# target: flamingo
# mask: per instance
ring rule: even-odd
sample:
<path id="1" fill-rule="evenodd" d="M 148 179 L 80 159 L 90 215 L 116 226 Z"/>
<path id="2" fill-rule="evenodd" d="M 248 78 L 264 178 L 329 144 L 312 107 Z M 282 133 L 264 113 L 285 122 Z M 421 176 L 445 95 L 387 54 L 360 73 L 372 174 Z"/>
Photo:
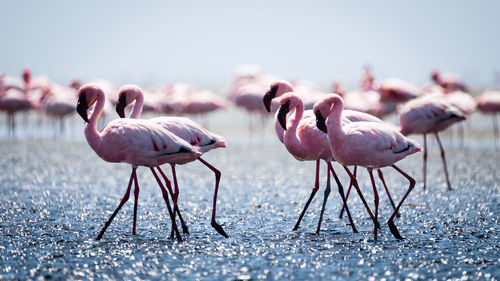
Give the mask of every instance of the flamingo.
<path id="1" fill-rule="evenodd" d="M 7 125 L 9 134 L 14 135 L 16 125 L 15 118 L 15 114 L 19 112 L 31 110 L 39 107 L 38 99 L 45 94 L 50 89 L 51 85 L 47 77 L 38 77 L 33 81 L 30 70 L 27 68 L 22 71 L 22 83 L 18 79 L 14 79 L 10 77 L 3 77 L 0 89 L 0 110 L 7 112 Z"/>
<path id="2" fill-rule="evenodd" d="M 380 82 L 378 88 L 381 98 L 381 102 L 393 102 L 395 103 L 406 102 L 419 96 L 422 94 L 422 90 L 416 86 L 404 80 L 397 78 L 390 78 Z"/>
<path id="3" fill-rule="evenodd" d="M 406 136 L 413 133 L 418 134 L 423 134 L 424 140 L 423 168 L 424 178 L 424 188 L 426 187 L 427 153 L 427 148 L 426 135 L 433 132 L 439 145 L 445 173 L 448 190 L 452 189 L 449 178 L 444 150 L 439 137 L 439 132 L 444 130 L 453 124 L 464 120 L 468 117 L 461 110 L 454 106 L 446 99 L 439 94 L 429 94 L 410 101 L 403 106 L 400 110 L 400 117 L 401 133 Z"/>
<path id="4" fill-rule="evenodd" d="M 495 142 L 495 146 L 498 136 L 498 129 L 497 112 L 500 112 L 500 91 L 497 90 L 487 89 L 481 95 L 477 97 L 477 106 L 478 110 L 484 113 L 491 113 L 493 122 L 493 130 Z"/>
<path id="5" fill-rule="evenodd" d="M 73 87 L 65 87 L 57 85 L 53 85 L 51 89 L 46 94 L 41 97 L 40 102 L 40 106 L 41 110 L 50 115 L 55 117 L 59 119 L 60 125 L 60 131 L 63 132 L 64 130 L 64 118 L 75 111 L 77 98 L 76 96 L 77 92 Z"/>
<path id="6" fill-rule="evenodd" d="M 324 193 L 325 197 L 316 232 L 319 233 L 323 214 L 324 207 L 330 191 L 330 170 L 333 175 L 337 183 L 339 192 L 345 206 L 345 198 L 342 186 L 331 164 L 334 159 L 331 154 L 326 135 L 317 129 L 314 123 L 314 116 L 310 114 L 304 115 L 304 105 L 300 97 L 291 92 L 281 96 L 280 103 L 280 108 L 277 112 L 276 116 L 279 123 L 283 130 L 283 142 L 288 151 L 299 161 L 316 161 L 316 175 L 314 187 L 308 200 L 301 213 L 293 230 L 297 230 L 304 215 L 309 205 L 319 188 L 319 170 L 320 160 L 324 160 L 327 165 L 327 187 Z M 287 126 L 287 114 L 295 108 L 295 114 L 290 120 L 290 126 Z M 347 212 L 353 232 L 357 232 L 348 208 L 346 208 Z"/>
<path id="7" fill-rule="evenodd" d="M 117 213 L 129 198 L 131 186 L 134 181 L 134 193 L 136 203 L 138 198 L 139 186 L 136 174 L 137 166 L 145 166 L 150 168 L 162 190 L 164 198 L 178 241 L 182 240 L 175 221 L 165 188 L 153 168 L 165 163 L 177 163 L 182 164 L 196 160 L 202 154 L 196 148 L 159 126 L 149 121 L 129 118 L 114 120 L 108 123 L 100 133 L 97 129 L 97 122 L 104 109 L 106 97 L 101 88 L 96 84 L 89 83 L 84 85 L 79 89 L 78 96 L 77 111 L 86 123 L 84 131 L 88 143 L 98 156 L 107 162 L 118 163 L 128 163 L 132 165 L 132 171 L 126 192 L 119 205 L 103 227 L 96 240 L 100 240 Z M 135 203 L 132 234 L 135 234 L 137 208 Z M 87 111 L 94 103 L 95 106 L 89 119 Z"/>
<path id="8" fill-rule="evenodd" d="M 375 197 L 375 217 L 377 220 L 378 212 L 378 196 L 375 186 L 371 169 L 391 166 L 409 180 L 409 188 L 390 217 L 387 223 L 392 234 L 398 239 L 403 239 L 394 223 L 394 219 L 403 203 L 415 185 L 415 180 L 395 165 L 396 162 L 423 149 L 415 142 L 407 138 L 399 132 L 393 127 L 385 124 L 373 122 L 354 122 L 346 124 L 342 124 L 343 101 L 339 95 L 333 94 L 316 103 L 314 109 L 317 122 L 317 127 L 328 135 L 332 153 L 336 161 L 344 165 L 356 165 L 368 168 L 370 174 Z M 375 241 L 377 238 L 377 226 L 375 226 L 374 235 Z M 353 176 L 350 177 L 355 180 Z"/>
<path id="9" fill-rule="evenodd" d="M 450 92 L 452 92 L 458 90 L 465 92 L 469 92 L 469 87 L 462 81 L 454 75 L 452 74 L 445 74 L 441 75 L 438 71 L 433 71 L 431 74 L 431 78 L 433 81 L 444 89 L 445 93 Z"/>
<path id="10" fill-rule="evenodd" d="M 292 86 L 286 81 L 279 80 L 272 83 L 269 90 L 264 96 L 263 101 L 267 111 L 271 111 L 271 103 L 274 98 L 282 96 L 280 102 L 281 106 L 275 117 L 275 131 L 280 141 L 286 146 L 288 151 L 296 158 L 301 161 L 308 160 L 316 160 L 316 182 L 309 199 L 306 204 L 293 230 L 297 229 L 304 214 L 307 209 L 310 202 L 319 188 L 318 184 L 319 166 L 319 160 L 322 159 L 326 161 L 328 165 L 327 174 L 329 179 L 329 169 L 335 177 L 337 177 L 330 163 L 333 159 L 328 155 L 324 155 L 320 158 L 321 153 L 328 153 L 330 144 L 326 140 L 326 134 L 320 132 L 310 120 L 314 120 L 314 114 L 312 110 L 308 110 L 304 111 L 303 104 L 298 96 L 294 95 L 288 97 L 289 93 L 293 92 Z M 346 110 L 342 121 L 346 123 L 362 121 L 377 122 L 384 122 L 373 116 L 360 112 Z M 286 113 L 290 109 L 290 105 L 284 105 L 288 102 L 294 102 L 296 111 L 295 116 L 291 121 L 293 130 L 286 130 Z M 311 147 L 313 152 L 312 156 L 306 157 L 296 150 L 295 145 L 299 149 L 306 150 L 305 144 L 323 144 Z M 322 216 L 330 190 L 328 183 L 327 186 L 317 230 L 319 232 Z M 363 197 L 357 185 L 355 187 L 372 219 L 374 218 Z M 343 190 L 339 184 L 339 192 L 343 199 Z M 285 136 L 287 134 L 292 141 L 286 141 Z M 297 138 L 306 139 L 300 143 Z M 347 200 L 351 186 L 350 184 L 346 199 Z M 382 180 L 382 171 L 378 171 Z M 315 142 L 307 139 L 308 138 L 315 139 Z M 344 169 L 350 173 L 346 166 Z"/>
<path id="11" fill-rule="evenodd" d="M 190 119 L 182 117 L 157 117 L 147 120 L 170 132 L 193 146 L 202 154 L 216 148 L 226 147 L 226 141 L 221 137 L 210 132 Z M 140 118 L 143 105 L 143 94 L 141 88 L 135 85 L 125 85 L 120 89 L 118 102 L 116 108 L 118 115 L 123 118 L 125 117 L 124 108 L 135 100 L 136 102 L 129 117 L 134 118 Z M 211 223 L 218 233 L 227 238 L 229 237 L 221 226 L 215 221 L 216 213 L 216 204 L 221 172 L 199 156 L 197 160 L 214 172 L 216 181 L 214 195 Z M 175 162 L 170 163 L 174 181 L 175 191 L 172 196 L 177 209 L 177 200 L 179 192 L 176 175 Z M 178 209 L 175 210 L 179 216 L 183 230 L 187 233 L 187 229 Z M 161 171 L 160 167 L 156 168 Z"/>

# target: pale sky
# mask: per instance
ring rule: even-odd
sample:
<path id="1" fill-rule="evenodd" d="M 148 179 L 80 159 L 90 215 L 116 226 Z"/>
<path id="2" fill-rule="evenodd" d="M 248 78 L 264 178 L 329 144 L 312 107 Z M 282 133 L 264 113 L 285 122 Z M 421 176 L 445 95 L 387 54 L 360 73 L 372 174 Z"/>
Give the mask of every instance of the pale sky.
<path id="1" fill-rule="evenodd" d="M 299 78 L 313 81 L 328 87 L 335 77 L 348 86 L 357 86 L 363 66 L 369 63 L 378 79 L 398 77 L 420 84 L 429 83 L 429 73 L 433 69 L 456 73 L 478 88 L 495 84 L 495 71 L 500 72 L 500 1 L 444 1 L 434 0 L 412 1 L 395 0 L 387 1 L 276 1 L 264 0 L 234 1 L 80 1 L 47 1 L 25 0 L 13 1 L 1 0 L 0 4 L 2 33 L 0 47 L 0 72 L 18 76 L 25 66 L 29 66 L 35 74 L 47 74 L 58 83 L 66 83 L 73 78 L 89 79 L 103 78 L 120 83 L 136 83 L 146 85 L 175 81 L 183 81 L 211 87 L 222 87 L 230 82 L 232 72 L 239 64 L 259 64 L 266 71 L 286 79 Z"/>

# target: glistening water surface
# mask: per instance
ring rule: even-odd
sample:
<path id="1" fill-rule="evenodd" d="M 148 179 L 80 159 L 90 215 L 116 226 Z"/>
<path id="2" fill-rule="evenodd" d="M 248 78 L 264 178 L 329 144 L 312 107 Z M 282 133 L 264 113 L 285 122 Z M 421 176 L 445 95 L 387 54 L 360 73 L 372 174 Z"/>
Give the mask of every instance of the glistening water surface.
<path id="1" fill-rule="evenodd" d="M 0 141 L 0 261 L 0 279 L 108 279 L 227 280 L 308 280 L 312 279 L 339 280 L 397 280 L 461 279 L 500 280 L 500 182 L 500 151 L 495 149 L 491 140 L 484 145 L 475 145 L 474 139 L 466 138 L 464 147 L 444 139 L 454 191 L 447 191 L 437 144 L 430 141 L 428 189 L 422 190 L 422 154 L 412 155 L 398 164 L 418 181 L 402 210 L 396 224 L 405 239 L 401 241 L 394 238 L 388 229 L 386 222 L 391 212 L 391 207 L 381 184 L 377 179 L 381 203 L 380 221 L 382 228 L 377 242 L 373 240 L 372 224 L 357 195 L 350 198 L 350 207 L 359 232 L 354 235 L 346 219 L 337 218 L 341 205 L 336 185 L 332 182 L 332 191 L 327 206 L 321 233 L 316 235 L 315 230 L 325 185 L 325 165 L 321 164 L 321 186 L 298 231 L 291 230 L 312 188 L 314 180 L 314 162 L 297 162 L 271 134 L 249 138 L 242 136 L 228 137 L 229 147 L 209 152 L 204 158 L 222 171 L 217 213 L 217 218 L 231 238 L 224 239 L 210 225 L 214 178 L 213 173 L 198 162 L 177 167 L 180 189 L 179 204 L 191 234 L 183 236 L 184 241 L 180 243 L 169 237 L 171 224 L 160 191 L 149 169 L 138 168 L 140 186 L 137 235 L 132 236 L 133 195 L 117 216 L 100 242 L 94 240 L 106 220 L 118 204 L 125 191 L 131 169 L 128 164 L 109 164 L 97 157 L 84 140 L 31 140 L 26 138 Z M 409 186 L 407 180 L 391 168 L 384 168 L 387 184 L 397 202 Z M 360 184 L 372 209 L 373 198 L 366 170 L 360 170 Z M 333 164 L 346 189 L 348 180 L 338 164 Z M 170 175 L 170 169 L 166 164 L 163 169 Z"/>

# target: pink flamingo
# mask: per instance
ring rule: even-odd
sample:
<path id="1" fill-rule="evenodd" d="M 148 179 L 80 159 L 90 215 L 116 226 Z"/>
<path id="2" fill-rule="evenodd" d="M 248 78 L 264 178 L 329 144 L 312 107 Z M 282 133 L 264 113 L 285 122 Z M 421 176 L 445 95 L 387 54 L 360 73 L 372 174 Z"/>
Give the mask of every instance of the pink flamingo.
<path id="1" fill-rule="evenodd" d="M 288 151 L 299 161 L 316 161 L 316 175 L 314 187 L 308 200 L 293 230 L 297 230 L 304 215 L 308 207 L 314 196 L 319 189 L 319 168 L 320 160 L 324 160 L 327 165 L 327 187 L 325 191 L 323 205 L 316 232 L 319 233 L 324 209 L 330 190 L 330 172 L 332 173 L 337 183 L 340 194 L 345 206 L 345 198 L 342 186 L 331 164 L 334 160 L 330 151 L 326 135 L 317 129 L 314 122 L 314 116 L 310 114 L 304 115 L 304 105 L 301 99 L 293 93 L 289 92 L 281 97 L 280 102 L 280 107 L 276 116 L 279 123 L 283 130 L 283 142 Z M 290 120 L 290 125 L 287 127 L 287 114 L 295 108 L 295 114 Z M 346 208 L 347 212 L 353 232 L 357 232 L 348 208 Z"/>
<path id="2" fill-rule="evenodd" d="M 22 75 L 23 80 L 22 84 L 16 79 L 6 78 L 8 77 L 2 78 L 2 85 L 0 89 L 0 110 L 7 112 L 7 125 L 9 134 L 14 135 L 16 125 L 15 118 L 15 114 L 19 112 L 26 111 L 37 108 L 39 104 L 34 96 L 37 95 L 43 96 L 50 88 L 50 82 L 46 79 L 38 79 L 35 84 L 31 78 L 31 71 L 27 68 L 23 70 Z"/>
<path id="3" fill-rule="evenodd" d="M 58 85 L 54 85 L 48 92 L 41 97 L 40 102 L 40 109 L 49 115 L 53 116 L 59 119 L 60 125 L 60 131 L 63 132 L 64 130 L 64 118 L 71 114 L 75 111 L 77 99 L 77 91 L 72 87 L 63 87 Z"/>
<path id="4" fill-rule="evenodd" d="M 226 143 L 223 138 L 210 132 L 198 124 L 187 118 L 181 117 L 158 117 L 147 120 L 161 127 L 194 146 L 202 154 L 216 148 L 226 147 Z M 116 108 L 116 110 L 120 117 L 125 118 L 124 108 L 135 100 L 136 102 L 129 117 L 134 118 L 139 118 L 141 114 L 143 105 L 143 94 L 140 87 L 133 85 L 126 85 L 121 88 L 119 92 L 119 99 Z M 216 213 L 216 204 L 219 184 L 221 175 L 220 171 L 200 157 L 195 160 L 198 160 L 214 172 L 216 182 L 215 187 L 211 223 L 218 233 L 227 238 L 229 237 L 221 226 L 215 221 Z M 177 200 L 179 193 L 175 168 L 175 162 L 170 163 L 174 182 L 175 190 L 172 195 L 176 210 L 174 210 L 179 216 L 184 232 L 188 233 L 187 228 L 177 207 Z M 160 167 L 156 168 L 161 171 Z"/>
<path id="5" fill-rule="evenodd" d="M 444 150 L 440 140 L 438 132 L 444 130 L 453 124 L 462 121 L 466 119 L 466 115 L 461 110 L 454 106 L 447 100 L 438 94 L 430 94 L 410 101 L 403 106 L 400 110 L 400 114 L 401 134 L 408 135 L 413 133 L 418 134 L 423 134 L 424 140 L 423 168 L 424 178 L 424 188 L 426 187 L 427 147 L 426 137 L 427 133 L 434 133 L 440 148 L 448 189 L 452 189 L 450 183 Z"/>
<path id="6" fill-rule="evenodd" d="M 441 75 L 438 71 L 433 71 L 431 74 L 431 78 L 434 82 L 442 87 L 445 93 L 450 92 L 456 91 L 457 90 L 465 92 L 469 92 L 469 88 L 465 83 L 455 76 L 451 74 L 445 74 Z"/>
<path id="7" fill-rule="evenodd" d="M 491 113 L 493 122 L 493 130 L 495 142 L 495 146 L 499 133 L 497 117 L 497 113 L 500 112 L 500 91 L 497 90 L 487 89 L 481 95 L 477 97 L 477 106 L 478 110 L 484 113 Z"/>
<path id="8" fill-rule="evenodd" d="M 314 114 L 312 110 L 305 110 L 302 102 L 298 96 L 292 94 L 293 90 L 292 86 L 286 81 L 276 81 L 271 84 L 269 91 L 265 94 L 263 101 L 267 111 L 271 111 L 271 103 L 274 98 L 281 96 L 280 105 L 280 110 L 277 111 L 275 119 L 275 127 L 276 133 L 281 142 L 284 143 L 288 151 L 297 159 L 301 161 L 312 160 L 316 160 L 316 181 L 310 196 L 293 230 L 298 229 L 300 222 L 316 192 L 319 188 L 319 160 L 324 159 L 328 166 L 327 170 L 328 178 L 331 170 L 337 182 L 342 199 L 344 199 L 343 189 L 335 174 L 330 162 L 334 160 L 331 155 L 328 141 L 325 134 L 319 131 L 314 124 Z M 372 116 L 363 113 L 351 111 L 347 111 L 343 122 L 356 122 L 362 120 L 366 120 L 376 122 L 382 122 L 381 120 Z M 327 186 L 317 229 L 319 231 L 323 213 L 330 190 L 329 182 L 327 179 Z M 286 130 L 287 126 L 286 121 L 286 116 L 289 110 L 295 108 L 295 116 L 291 121 L 290 129 Z M 357 185 L 355 187 L 373 220 L 374 218 Z M 349 213 L 348 213 L 353 229 L 356 232 Z M 350 173 L 346 166 L 344 169 Z M 294 106 L 290 107 L 293 102 Z M 346 205 L 344 200 L 344 206 Z"/>
<path id="9" fill-rule="evenodd" d="M 408 82 L 398 78 L 389 78 L 379 83 L 378 90 L 381 96 L 381 101 L 384 102 L 396 102 L 394 103 L 406 102 L 419 96 L 422 94 L 422 90 L 416 86 Z"/>
<path id="10" fill-rule="evenodd" d="M 354 122 L 342 125 L 343 100 L 339 95 L 333 94 L 316 104 L 314 110 L 317 121 L 317 127 L 324 132 L 328 134 L 328 139 L 331 145 L 331 150 L 336 161 L 344 165 L 358 165 L 368 168 L 370 173 L 375 197 L 375 217 L 377 220 L 378 212 L 378 195 L 376 191 L 372 174 L 372 169 L 388 166 L 391 166 L 409 180 L 410 184 L 407 191 L 387 222 L 391 232 L 397 239 L 403 239 L 394 223 L 394 218 L 405 200 L 415 185 L 415 180 L 395 165 L 396 162 L 414 153 L 421 151 L 423 149 L 415 142 L 405 137 L 394 128 L 385 124 L 373 122 Z M 377 227 L 375 225 L 374 238 L 377 239 Z M 351 179 L 355 179 L 351 174 Z"/>
<path id="11" fill-rule="evenodd" d="M 197 149 L 156 124 L 141 119 L 120 119 L 111 121 L 100 133 L 97 129 L 97 122 L 104 109 L 105 103 L 105 93 L 95 84 L 86 84 L 79 89 L 77 111 L 86 123 L 84 133 L 89 144 L 99 157 L 108 162 L 117 163 L 124 162 L 132 165 L 132 171 L 126 193 L 117 208 L 108 220 L 96 239 L 101 239 L 105 231 L 121 208 L 129 198 L 132 181 L 135 185 L 134 195 L 137 203 L 139 187 L 136 172 L 137 166 L 145 166 L 150 168 L 162 190 L 164 199 L 178 240 L 182 240 L 175 221 L 165 188 L 153 168 L 165 163 L 177 163 L 181 164 L 193 161 L 201 154 Z M 135 234 L 137 208 L 135 203 L 132 235 Z M 96 104 L 89 119 L 87 111 L 94 104 Z"/>

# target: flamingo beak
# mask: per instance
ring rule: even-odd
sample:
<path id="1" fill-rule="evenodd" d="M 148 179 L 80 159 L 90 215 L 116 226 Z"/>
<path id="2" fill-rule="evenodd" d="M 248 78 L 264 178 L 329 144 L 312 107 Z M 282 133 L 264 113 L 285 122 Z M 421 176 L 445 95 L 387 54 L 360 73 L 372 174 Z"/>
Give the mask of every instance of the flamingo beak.
<path id="1" fill-rule="evenodd" d="M 287 129 L 286 126 L 286 117 L 289 111 L 289 102 L 286 103 L 281 105 L 277 116 L 279 122 L 282 128 L 285 130 Z"/>
<path id="2" fill-rule="evenodd" d="M 127 104 L 126 103 L 126 97 L 125 95 L 121 95 L 119 98 L 118 102 L 116 106 L 116 111 L 120 117 L 121 118 L 125 118 L 125 108 Z"/>
<path id="3" fill-rule="evenodd" d="M 270 110 L 272 99 L 273 99 L 277 96 L 276 95 L 278 88 L 279 87 L 275 86 L 271 88 L 270 89 L 270 90 L 264 95 L 263 100 L 264 105 L 267 111 L 270 112 Z"/>
<path id="4" fill-rule="evenodd" d="M 325 119 L 319 111 L 315 111 L 316 121 L 316 125 L 318 129 L 325 133 L 327 133 L 326 121 Z"/>
<path id="5" fill-rule="evenodd" d="M 76 109 L 78 113 L 83 119 L 85 122 L 89 123 L 87 112 L 88 109 L 86 101 L 86 96 L 83 92 L 79 97 L 79 98 Z"/>

